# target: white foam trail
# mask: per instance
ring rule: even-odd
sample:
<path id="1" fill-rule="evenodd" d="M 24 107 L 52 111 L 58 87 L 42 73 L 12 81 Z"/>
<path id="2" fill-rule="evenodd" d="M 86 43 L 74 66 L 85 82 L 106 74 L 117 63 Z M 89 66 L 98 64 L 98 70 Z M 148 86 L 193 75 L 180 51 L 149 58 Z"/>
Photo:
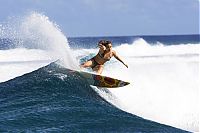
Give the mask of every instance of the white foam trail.
<path id="1" fill-rule="evenodd" d="M 161 57 L 151 58 L 140 58 L 140 64 L 133 58 L 128 58 L 129 69 L 122 71 L 120 67 L 116 64 L 112 64 L 117 69 L 108 70 L 104 72 L 115 77 L 123 77 L 132 83 L 131 85 L 121 89 L 115 90 L 111 90 L 112 93 L 123 102 L 124 107 L 122 109 L 128 112 L 138 115 L 147 119 L 153 120 L 162 123 L 183 129 L 191 131 L 199 131 L 199 117 L 198 98 L 199 78 L 198 76 L 199 72 L 198 67 L 199 63 L 198 56 L 198 51 L 199 45 L 180 45 L 178 46 L 166 46 L 168 47 L 158 46 L 149 48 L 145 53 L 148 55 L 162 55 L 164 52 L 164 55 L 176 55 L 166 58 Z M 196 54 L 192 57 L 184 56 L 178 57 L 177 54 Z"/>
<path id="2" fill-rule="evenodd" d="M 198 131 L 199 116 L 198 101 L 198 94 L 199 82 L 198 74 L 199 72 L 198 67 L 198 63 L 162 63 L 133 64 L 129 61 L 129 70 L 119 70 L 119 68 L 106 70 L 105 72 L 113 77 L 123 77 L 123 79 L 131 82 L 131 85 L 123 88 L 110 90 L 124 105 L 121 109 L 131 113 L 135 114 L 144 118 L 166 124 L 183 129 L 191 131 Z M 112 67 L 117 67 L 117 64 L 113 64 Z"/>
<path id="3" fill-rule="evenodd" d="M 46 51 L 51 52 L 53 58 L 62 60 L 65 66 L 65 67 L 74 69 L 78 68 L 78 65 L 76 61 L 73 56 L 73 51 L 71 51 L 69 45 L 68 46 L 68 41 L 64 34 L 62 33 L 57 24 L 51 22 L 47 16 L 41 14 L 36 12 L 33 12 L 23 17 L 18 18 L 14 18 L 1 27 L 0 37 L 3 38 L 7 38 L 17 41 L 15 42 L 18 48 L 19 47 L 23 47 L 31 49 L 41 49 Z"/>
<path id="4" fill-rule="evenodd" d="M 114 100 L 105 93 L 100 91 L 97 91 L 101 96 L 119 108 L 127 112 L 137 115 L 146 119 L 152 120 L 161 123 L 169 125 L 186 130 L 190 131 L 195 132 L 199 131 L 199 103 L 198 99 L 199 95 L 199 48 L 200 44 L 184 44 L 168 46 L 160 45 L 151 46 L 147 42 L 142 39 L 134 41 L 131 45 L 127 44 L 123 44 L 120 46 L 114 48 L 118 54 L 122 56 L 128 64 L 129 68 L 125 68 L 122 64 L 113 59 L 108 63 L 106 63 L 103 74 L 125 80 L 131 82 L 130 85 L 122 88 L 114 89 L 109 89 L 110 91 L 117 99 Z M 85 50 L 78 56 L 84 56 L 84 54 L 93 53 L 97 50 Z"/>
<path id="5" fill-rule="evenodd" d="M 46 16 L 36 13 L 32 13 L 32 14 L 24 18 L 22 23 L 20 27 L 22 32 L 21 33 L 21 37 L 27 43 L 31 43 L 31 47 L 35 47 L 37 48 L 46 50 L 51 52 L 55 58 L 62 60 L 65 66 L 65 67 L 73 69 L 78 68 L 78 65 L 73 56 L 73 52 L 70 49 L 67 39 L 56 24 L 51 22 Z"/>

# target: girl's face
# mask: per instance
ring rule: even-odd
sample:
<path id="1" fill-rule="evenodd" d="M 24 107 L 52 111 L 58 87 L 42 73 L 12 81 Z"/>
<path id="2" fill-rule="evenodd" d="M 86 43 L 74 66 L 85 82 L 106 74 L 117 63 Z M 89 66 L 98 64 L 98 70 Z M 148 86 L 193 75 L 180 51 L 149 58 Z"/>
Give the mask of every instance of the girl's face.
<path id="1" fill-rule="evenodd" d="M 109 50 L 107 51 L 112 50 L 112 44 L 108 44 L 106 47 L 106 50 Z"/>

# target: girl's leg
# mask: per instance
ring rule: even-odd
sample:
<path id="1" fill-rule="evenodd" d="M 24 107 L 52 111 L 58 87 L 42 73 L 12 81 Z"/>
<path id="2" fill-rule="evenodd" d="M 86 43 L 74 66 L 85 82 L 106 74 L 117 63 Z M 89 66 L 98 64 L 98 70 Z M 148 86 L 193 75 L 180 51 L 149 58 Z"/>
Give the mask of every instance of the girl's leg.
<path id="1" fill-rule="evenodd" d="M 97 66 L 92 70 L 96 71 L 97 74 L 102 74 L 103 69 L 103 65 L 99 65 Z"/>
<path id="2" fill-rule="evenodd" d="M 91 60 L 89 60 L 84 63 L 79 66 L 82 68 L 91 67 L 93 63 Z"/>

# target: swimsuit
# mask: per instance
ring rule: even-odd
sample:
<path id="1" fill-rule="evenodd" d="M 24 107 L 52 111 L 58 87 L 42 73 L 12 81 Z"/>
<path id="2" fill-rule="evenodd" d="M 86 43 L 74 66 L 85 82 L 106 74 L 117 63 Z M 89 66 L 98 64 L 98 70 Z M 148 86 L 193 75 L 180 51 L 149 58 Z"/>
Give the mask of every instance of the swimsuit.
<path id="1" fill-rule="evenodd" d="M 98 65 L 104 65 L 99 63 L 95 60 L 95 57 L 94 57 L 91 59 L 92 63 L 91 69 L 92 67 L 92 69 L 96 67 Z M 98 53 L 97 55 L 101 58 L 106 61 L 109 61 L 110 59 L 111 58 L 106 59 L 105 57 L 104 59 L 105 52 L 102 54 Z"/>
<path id="2" fill-rule="evenodd" d="M 106 61 L 109 61 L 110 59 L 111 58 L 106 59 L 105 57 L 104 59 L 105 52 L 102 54 L 98 53 L 99 56 Z"/>
<path id="3" fill-rule="evenodd" d="M 96 61 L 94 57 L 91 59 L 92 63 L 91 69 L 92 67 L 92 69 L 96 67 L 98 65 L 103 65 L 101 64 L 100 64 Z"/>

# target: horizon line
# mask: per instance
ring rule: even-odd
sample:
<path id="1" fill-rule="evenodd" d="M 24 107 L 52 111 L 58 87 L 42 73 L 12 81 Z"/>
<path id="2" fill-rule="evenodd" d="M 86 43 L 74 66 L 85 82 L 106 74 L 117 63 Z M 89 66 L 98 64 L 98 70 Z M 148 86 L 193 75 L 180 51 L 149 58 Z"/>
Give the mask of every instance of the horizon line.
<path id="1" fill-rule="evenodd" d="M 142 35 L 116 35 L 102 36 L 104 35 L 100 36 L 69 36 L 66 38 L 94 38 L 92 37 L 100 38 L 103 37 L 101 38 L 106 37 L 132 37 L 136 36 L 134 37 L 141 36 L 188 36 L 186 35 L 191 36 L 193 35 L 194 37 L 194 35 L 197 36 L 199 35 L 200 37 L 200 33 L 198 34 L 192 33 L 194 34 L 189 34 L 185 33 L 187 34 L 165 34 L 161 35 L 163 34 L 159 35 L 157 34 L 151 35 L 153 34 L 149 35 L 148 34 Z"/>

